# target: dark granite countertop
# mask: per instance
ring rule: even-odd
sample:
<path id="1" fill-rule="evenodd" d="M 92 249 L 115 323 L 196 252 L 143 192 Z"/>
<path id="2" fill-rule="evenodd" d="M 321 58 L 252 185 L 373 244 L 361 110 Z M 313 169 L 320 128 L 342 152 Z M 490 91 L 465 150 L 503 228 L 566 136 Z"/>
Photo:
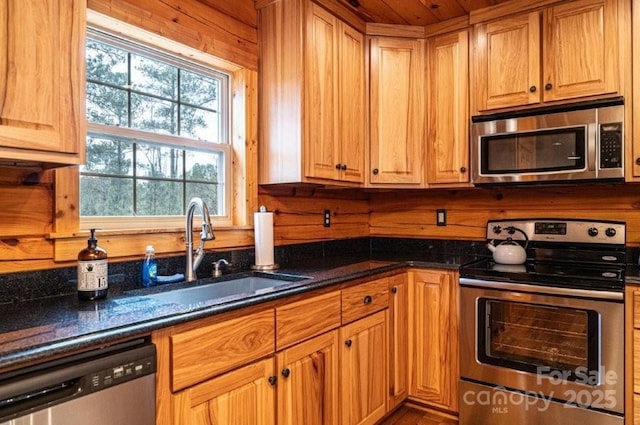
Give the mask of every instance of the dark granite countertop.
<path id="1" fill-rule="evenodd" d="M 417 252 L 413 254 L 383 253 L 374 255 L 355 257 L 344 256 L 328 257 L 289 263 L 277 272 L 312 277 L 306 280 L 285 285 L 272 292 L 256 295 L 232 297 L 194 306 L 172 303 L 151 298 L 147 295 L 195 285 L 182 283 L 164 285 L 112 295 L 105 300 L 94 302 L 80 302 L 75 294 L 0 305 L 0 369 L 12 369 L 31 362 L 65 354 L 72 351 L 110 343 L 120 339 L 147 334 L 156 329 L 245 307 L 389 271 L 402 269 L 408 266 L 450 269 L 458 269 L 461 264 L 474 260 L 473 256 L 449 255 L 437 252 Z"/>

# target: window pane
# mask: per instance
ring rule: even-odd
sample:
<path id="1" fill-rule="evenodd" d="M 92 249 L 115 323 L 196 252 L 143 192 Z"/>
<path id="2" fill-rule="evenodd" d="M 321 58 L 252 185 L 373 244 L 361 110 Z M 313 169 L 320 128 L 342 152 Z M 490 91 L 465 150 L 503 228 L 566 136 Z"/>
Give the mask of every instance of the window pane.
<path id="1" fill-rule="evenodd" d="M 86 163 L 81 166 L 81 172 L 86 172 L 117 175 L 132 175 L 133 167 L 132 143 L 127 139 L 120 140 L 116 137 L 112 137 L 100 135 L 90 135 L 87 136 Z"/>
<path id="2" fill-rule="evenodd" d="M 131 59 L 131 82 L 133 90 L 165 98 L 173 100 L 177 100 L 178 89 L 177 68 L 173 66 L 151 59 L 138 55 L 132 54 Z"/>
<path id="3" fill-rule="evenodd" d="M 86 112 L 88 121 L 93 122 L 110 125 L 128 127 L 128 97 L 126 91 L 94 83 L 87 82 L 86 87 Z"/>
<path id="4" fill-rule="evenodd" d="M 190 180 L 195 180 L 213 183 L 219 182 L 223 182 L 224 178 L 222 166 L 223 162 L 223 152 L 186 151 L 186 178 Z"/>
<path id="5" fill-rule="evenodd" d="M 183 175 L 183 150 L 181 150 L 169 147 L 150 144 L 139 143 L 136 148 L 136 175 L 144 177 L 152 177 L 176 179 L 181 179 Z"/>
<path id="6" fill-rule="evenodd" d="M 213 78 L 187 71 L 182 70 L 180 73 L 180 100 L 181 102 L 217 111 L 219 111 L 218 95 L 220 82 Z"/>
<path id="7" fill-rule="evenodd" d="M 218 113 L 183 105 L 181 106 L 180 133 L 183 136 L 190 137 L 196 139 L 217 142 L 221 142 L 220 127 L 219 123 L 220 117 Z"/>
<path id="8" fill-rule="evenodd" d="M 218 216 L 223 215 L 223 203 L 218 199 L 222 199 L 221 194 L 224 189 L 220 185 L 201 183 L 187 183 L 186 188 L 186 199 L 189 200 L 193 197 L 197 196 L 203 199 L 207 206 L 211 215 L 216 215 Z"/>
<path id="9" fill-rule="evenodd" d="M 168 134 L 177 134 L 177 104 L 169 101 L 165 101 L 142 95 L 131 93 L 131 127 L 152 132 Z"/>
<path id="10" fill-rule="evenodd" d="M 80 214 L 83 216 L 132 216 L 133 194 L 133 182 L 131 179 L 87 176 L 81 176 L 80 181 Z"/>
<path id="11" fill-rule="evenodd" d="M 147 180 L 140 179 L 137 183 L 137 201 L 136 210 L 138 215 L 183 215 L 183 195 L 182 184 L 178 182 Z"/>
<path id="12" fill-rule="evenodd" d="M 124 86 L 128 84 L 128 56 L 127 52 L 116 47 L 111 46 L 92 40 L 88 40 L 86 47 L 86 72 L 87 78 L 119 86 Z"/>

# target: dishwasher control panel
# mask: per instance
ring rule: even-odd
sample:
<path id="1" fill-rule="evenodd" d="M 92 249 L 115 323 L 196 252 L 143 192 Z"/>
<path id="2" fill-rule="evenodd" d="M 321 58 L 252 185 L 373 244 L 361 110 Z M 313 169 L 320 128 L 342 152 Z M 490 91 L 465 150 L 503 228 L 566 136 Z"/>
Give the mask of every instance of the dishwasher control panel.
<path id="1" fill-rule="evenodd" d="M 145 375 L 155 373 L 156 369 L 156 362 L 155 355 L 150 355 L 145 357 L 139 358 L 129 362 L 112 365 L 101 370 L 91 372 L 90 374 L 85 376 L 85 381 L 82 385 L 83 390 L 89 392 L 98 391 L 102 389 L 138 378 Z"/>

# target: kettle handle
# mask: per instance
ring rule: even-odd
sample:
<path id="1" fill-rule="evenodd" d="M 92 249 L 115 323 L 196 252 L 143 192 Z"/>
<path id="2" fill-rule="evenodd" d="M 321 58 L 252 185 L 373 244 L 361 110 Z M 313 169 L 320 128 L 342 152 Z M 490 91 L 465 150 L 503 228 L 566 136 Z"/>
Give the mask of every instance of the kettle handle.
<path id="1" fill-rule="evenodd" d="M 510 226 L 506 228 L 506 229 L 509 234 L 512 234 L 516 232 L 517 231 L 521 233 L 524 237 L 525 241 L 525 244 L 524 249 L 526 250 L 528 246 L 529 238 L 528 240 L 528 235 L 522 230 L 521 229 L 514 226 Z"/>

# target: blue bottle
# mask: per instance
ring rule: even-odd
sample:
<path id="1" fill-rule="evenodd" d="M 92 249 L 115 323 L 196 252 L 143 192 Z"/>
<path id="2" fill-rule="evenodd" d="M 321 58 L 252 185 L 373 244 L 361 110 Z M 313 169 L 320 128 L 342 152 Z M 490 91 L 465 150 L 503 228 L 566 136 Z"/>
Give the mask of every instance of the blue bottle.
<path id="1" fill-rule="evenodd" d="M 146 248 L 145 258 L 144 258 L 142 266 L 142 274 L 141 279 L 143 287 L 149 287 L 153 286 L 157 284 L 157 261 L 155 257 L 155 251 L 152 245 L 148 245 Z"/>

